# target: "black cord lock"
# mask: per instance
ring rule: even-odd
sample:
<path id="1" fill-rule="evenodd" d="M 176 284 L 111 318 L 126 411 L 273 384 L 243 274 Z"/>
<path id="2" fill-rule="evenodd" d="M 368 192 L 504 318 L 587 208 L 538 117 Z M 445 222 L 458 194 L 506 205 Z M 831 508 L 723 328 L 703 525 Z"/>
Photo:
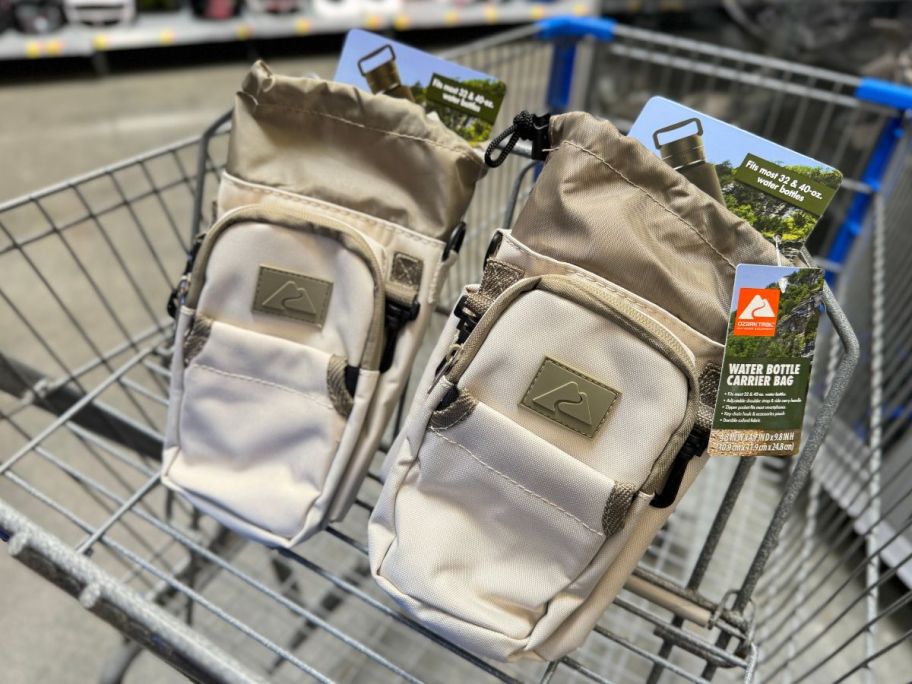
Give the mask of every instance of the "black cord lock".
<path id="1" fill-rule="evenodd" d="M 549 129 L 550 113 L 536 115 L 524 110 L 515 116 L 512 125 L 493 138 L 485 152 L 485 163 L 490 167 L 495 168 L 503 164 L 519 140 L 528 140 L 532 142 L 532 159 L 540 161 L 544 160 L 550 147 Z M 494 153 L 506 138 L 510 138 L 502 148 L 498 157 L 493 157 Z"/>

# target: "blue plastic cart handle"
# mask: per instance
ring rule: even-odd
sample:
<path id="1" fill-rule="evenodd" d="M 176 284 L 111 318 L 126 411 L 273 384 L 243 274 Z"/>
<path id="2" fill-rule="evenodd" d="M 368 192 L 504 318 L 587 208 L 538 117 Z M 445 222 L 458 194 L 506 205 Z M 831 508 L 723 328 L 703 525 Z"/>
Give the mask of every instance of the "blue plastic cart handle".
<path id="1" fill-rule="evenodd" d="M 613 40 L 617 22 L 611 18 L 593 17 L 581 17 L 569 15 L 562 15 L 541 20 L 537 23 L 539 30 L 539 37 L 546 40 L 569 37 L 592 37 L 603 42 L 609 42 Z"/>
<path id="2" fill-rule="evenodd" d="M 900 110 L 912 110 L 912 87 L 902 84 L 875 78 L 863 78 L 856 89 L 855 96 L 862 101 L 893 107 Z"/>
<path id="3" fill-rule="evenodd" d="M 559 39 L 591 37 L 602 42 L 613 41 L 617 21 L 607 18 L 564 15 L 541 20 L 536 24 L 539 30 L 538 37 L 544 40 L 556 41 L 552 58 L 546 96 L 546 106 L 550 112 L 561 112 L 566 110 L 569 104 L 576 53 L 576 42 Z"/>
<path id="4" fill-rule="evenodd" d="M 898 109 L 898 115 L 887 121 L 870 156 L 861 180 L 875 192 L 879 190 L 891 160 L 904 133 L 903 122 L 903 114 L 912 109 L 912 87 L 876 78 L 863 78 L 855 90 L 855 97 L 862 101 Z M 872 199 L 870 194 L 858 192 L 853 198 L 843 223 L 839 229 L 827 256 L 832 261 L 838 263 L 844 262 L 856 237 L 860 234 L 868 213 Z M 832 274 L 827 274 L 828 281 L 834 281 Z"/>

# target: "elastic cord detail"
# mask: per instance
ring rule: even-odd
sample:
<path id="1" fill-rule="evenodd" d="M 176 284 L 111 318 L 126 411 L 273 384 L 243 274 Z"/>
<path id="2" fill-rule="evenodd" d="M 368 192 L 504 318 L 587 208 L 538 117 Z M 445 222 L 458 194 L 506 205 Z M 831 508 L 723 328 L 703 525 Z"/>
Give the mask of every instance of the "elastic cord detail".
<path id="1" fill-rule="evenodd" d="M 513 118 L 513 124 L 496 136 L 486 149 L 484 158 L 486 164 L 490 167 L 495 168 L 502 165 L 520 139 L 531 140 L 535 133 L 533 116 L 530 112 L 523 110 Z M 499 145 L 509 137 L 509 139 L 502 149 L 501 153 L 496 159 L 492 153 L 498 149 Z"/>
<path id="2" fill-rule="evenodd" d="M 495 168 L 502 165 L 520 139 L 532 141 L 532 159 L 543 160 L 546 156 L 549 145 L 549 128 L 550 114 L 536 115 L 524 110 L 514 117 L 513 124 L 496 136 L 487 147 L 484 158 L 486 164 L 490 167 Z M 500 155 L 495 158 L 494 153 L 506 138 L 509 138 L 501 151 Z"/>

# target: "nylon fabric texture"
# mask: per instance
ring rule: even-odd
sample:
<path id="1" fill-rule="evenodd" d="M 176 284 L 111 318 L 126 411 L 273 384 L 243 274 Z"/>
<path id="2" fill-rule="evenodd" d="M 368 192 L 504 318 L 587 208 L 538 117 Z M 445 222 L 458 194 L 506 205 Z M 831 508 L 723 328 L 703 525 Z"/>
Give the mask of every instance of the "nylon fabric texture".
<path id="1" fill-rule="evenodd" d="M 776 250 L 762 236 L 611 124 L 579 112 L 551 117 L 551 151 L 513 230 L 501 233 L 482 280 L 498 278 L 505 265 L 515 277 L 489 297 L 470 296 L 468 310 L 481 315 L 462 344 L 453 345 L 460 312 L 454 312 L 430 359 L 403 428 L 383 464 L 387 478 L 369 524 L 371 571 L 378 582 L 408 614 L 469 651 L 498 660 L 525 658 L 554 660 L 573 650 L 586 638 L 708 459 L 703 455 L 689 461 L 672 506 L 661 509 L 648 505 L 663 486 L 685 438 L 707 408 L 699 401 L 712 395 L 704 371 L 720 363 L 737 263 L 776 264 Z M 446 420 L 457 410 L 459 421 Z"/>
<path id="2" fill-rule="evenodd" d="M 226 171 L 237 178 L 344 206 L 442 241 L 465 213 L 476 183 L 484 171 L 481 155 L 443 124 L 429 119 L 420 105 L 400 99 L 366 93 L 353 86 L 321 80 L 276 75 L 261 61 L 253 66 L 237 95 Z"/>
<path id="3" fill-rule="evenodd" d="M 511 235 L 530 249 L 597 274 L 656 304 L 713 340 L 724 343 L 735 268 L 739 263 L 776 263 L 776 250 L 757 231 L 693 185 L 638 142 L 620 133 L 611 123 L 580 112 L 552 117 L 550 127 L 552 149 L 538 181 L 539 186 L 550 188 L 551 192 L 533 192 L 517 218 Z"/>
<path id="4" fill-rule="evenodd" d="M 683 420 L 688 392 L 687 381 L 671 362 L 632 335 L 572 302 L 535 290 L 523 296 L 504 313 L 490 333 L 459 383 L 473 396 L 525 430 L 545 438 L 552 444 L 559 444 L 576 459 L 600 472 L 610 472 L 615 480 L 643 486 L 653 465 L 638 456 L 638 450 L 659 453 Z M 526 408 L 515 399 L 524 394 L 545 356 L 561 361 L 604 383 L 621 394 L 594 438 L 589 438 Z M 571 350 L 566 348 L 569 339 L 601 340 L 601 344 L 583 344 Z M 537 329 L 534 337 L 518 347 L 515 340 L 527 338 L 529 329 Z"/>
<path id="5" fill-rule="evenodd" d="M 203 315 L 236 325 L 318 348 L 329 353 L 338 353 L 353 365 L 359 365 L 371 322 L 370 314 L 364 311 L 366 300 L 371 302 L 375 289 L 379 286 L 364 262 L 333 239 L 314 236 L 274 227 L 264 223 L 256 223 L 239 230 L 230 230 L 216 243 L 207 273 L 207 282 L 196 308 Z M 299 320 L 278 316 L 265 316 L 253 309 L 251 305 L 257 287 L 258 267 L 263 264 L 333 283 L 332 303 L 322 326 L 302 324 Z"/>
<path id="6" fill-rule="evenodd" d="M 479 405 L 466 420 L 449 430 L 425 433 L 431 410 L 452 385 L 441 379 L 412 417 L 389 451 L 396 457 L 370 523 L 371 567 L 377 582 L 409 613 L 458 644 L 478 654 L 498 659 L 537 656 L 536 651 L 575 609 L 622 547 L 632 525 L 607 540 L 601 529 L 602 504 L 596 511 L 587 505 L 593 496 L 609 497 L 613 484 L 541 439 L 532 444 L 513 429 L 503 434 L 498 429 L 509 423 Z M 628 523 L 645 513 L 649 498 L 638 494 L 628 514 Z M 567 467 L 568 477 L 554 489 L 553 467 Z M 514 448 L 520 436 L 524 450 Z M 481 430 L 472 420 L 485 421 Z M 539 493 L 544 486 L 551 496 Z"/>

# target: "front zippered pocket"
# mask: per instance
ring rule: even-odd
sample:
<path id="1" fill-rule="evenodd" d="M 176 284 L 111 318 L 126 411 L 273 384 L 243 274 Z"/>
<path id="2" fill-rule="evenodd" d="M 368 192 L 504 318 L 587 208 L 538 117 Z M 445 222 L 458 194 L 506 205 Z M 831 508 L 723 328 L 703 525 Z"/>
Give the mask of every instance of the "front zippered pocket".
<path id="1" fill-rule="evenodd" d="M 648 476 L 625 479 L 651 494 L 658 489 L 695 420 L 699 394 L 693 355 L 668 328 L 609 289 L 574 276 L 548 275 L 524 279 L 507 289 L 494 301 L 463 344 L 456 348 L 443 372 L 451 384 L 486 403 L 549 442 L 569 446 L 569 451 L 597 469 L 611 471 L 611 464 L 598 462 L 605 442 L 614 441 L 643 419 L 650 424 L 637 431 L 641 450 L 658 454 Z M 585 405 L 575 406 L 582 394 L 586 394 Z M 553 392 L 568 384 L 564 396 Z M 650 414 L 666 416 L 658 423 Z M 571 389 L 581 393 L 569 397 Z M 443 404 L 454 396 L 452 391 Z"/>
<path id="2" fill-rule="evenodd" d="M 237 208 L 227 213 L 206 233 L 194 260 L 184 305 L 193 310 L 206 310 L 206 301 L 200 301 L 206 282 L 209 260 L 220 240 L 230 233 L 232 228 L 245 224 L 261 224 L 309 234 L 315 237 L 315 243 L 325 242 L 316 238 L 324 237 L 337 243 L 341 251 L 354 255 L 360 261 L 373 284 L 368 315 L 359 317 L 367 322 L 359 367 L 372 370 L 378 367 L 382 351 L 385 296 L 383 286 L 383 269 L 376 255 L 377 250 L 355 227 L 339 218 L 304 207 L 296 207 L 294 212 L 263 205 L 252 205 Z M 251 312 L 269 315 L 269 296 L 280 293 L 263 291 L 273 281 L 280 287 L 284 284 L 272 279 L 270 274 L 286 272 L 304 279 L 293 283 L 306 291 L 308 299 L 305 307 L 290 305 L 284 308 L 289 317 L 308 322 L 307 314 L 302 315 L 302 308 L 312 313 L 311 323 L 322 328 L 322 315 L 330 295 L 324 287 L 313 292 L 306 281 L 319 281 L 333 285 L 326 276 L 327 270 L 320 271 L 322 278 L 314 277 L 314 271 L 295 273 L 304 270 L 296 257 L 290 262 L 282 260 L 284 267 L 276 264 L 277 260 L 260 257 L 259 269 L 267 269 L 266 276 L 258 271 L 256 286 L 252 288 L 253 300 Z M 312 269 L 323 268 L 327 264 L 334 264 L 336 273 L 346 266 L 325 246 L 309 245 L 320 252 L 310 259 Z M 219 284 L 210 289 L 224 301 L 232 300 L 243 307 L 251 297 L 240 293 L 234 298 L 237 289 Z M 256 259 L 256 249 L 248 255 L 236 248 L 237 256 L 228 260 Z M 298 327 L 302 336 L 316 337 L 315 327 Z M 307 245 L 295 244 L 289 241 L 288 249 L 306 249 Z M 275 310 L 272 322 L 276 322 L 283 311 Z M 260 315 L 257 319 L 262 322 L 271 320 Z M 294 326 L 280 326 L 286 330 L 295 330 Z"/>

